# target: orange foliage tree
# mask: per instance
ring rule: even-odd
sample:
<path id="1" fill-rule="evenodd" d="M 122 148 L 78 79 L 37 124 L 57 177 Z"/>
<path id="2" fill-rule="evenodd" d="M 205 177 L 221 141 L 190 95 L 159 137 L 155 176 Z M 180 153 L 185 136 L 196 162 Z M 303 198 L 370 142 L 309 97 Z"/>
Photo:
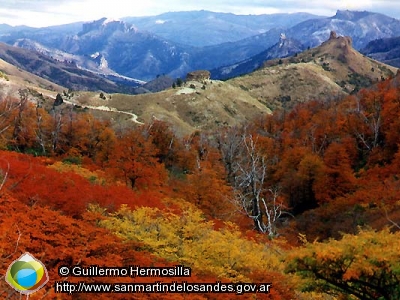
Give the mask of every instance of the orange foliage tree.
<path id="1" fill-rule="evenodd" d="M 133 130 L 124 134 L 118 141 L 109 156 L 108 168 L 116 177 L 124 180 L 126 184 L 133 189 L 150 188 L 154 188 L 161 187 L 165 182 L 168 177 L 163 164 L 159 162 L 157 157 L 158 151 L 150 141 L 146 140 L 139 130 L 133 131 Z"/>

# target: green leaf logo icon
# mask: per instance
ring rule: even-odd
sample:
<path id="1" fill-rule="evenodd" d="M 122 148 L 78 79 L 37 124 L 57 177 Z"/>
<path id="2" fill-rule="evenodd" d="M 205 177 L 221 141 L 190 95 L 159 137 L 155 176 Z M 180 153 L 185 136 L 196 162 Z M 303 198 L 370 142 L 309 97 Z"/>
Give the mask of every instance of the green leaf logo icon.
<path id="1" fill-rule="evenodd" d="M 42 262 L 36 259 L 29 253 L 26 253 L 10 264 L 5 277 L 6 282 L 13 288 L 19 292 L 23 294 L 30 294 L 35 292 L 42 288 L 49 280 L 47 271 L 45 267 Z"/>

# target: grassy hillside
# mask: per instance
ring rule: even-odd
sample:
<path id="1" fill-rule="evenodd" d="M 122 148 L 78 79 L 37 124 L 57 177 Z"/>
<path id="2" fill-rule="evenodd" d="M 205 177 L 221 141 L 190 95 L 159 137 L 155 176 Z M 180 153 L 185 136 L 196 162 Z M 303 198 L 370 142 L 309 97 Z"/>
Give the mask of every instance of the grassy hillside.
<path id="1" fill-rule="evenodd" d="M 134 113 L 139 116 L 140 121 L 148 123 L 154 120 L 161 120 L 172 124 L 174 130 L 180 137 L 191 133 L 197 130 L 208 130 L 230 126 L 238 125 L 271 112 L 267 107 L 256 99 L 252 97 L 245 91 L 228 83 L 219 81 L 208 81 L 200 82 L 195 81 L 187 82 L 181 87 L 171 88 L 161 92 L 156 93 L 139 95 L 107 94 L 105 99 L 101 99 L 98 93 L 79 93 L 71 100 L 84 107 L 89 105 L 98 107 L 105 106 L 115 108 L 116 110 Z M 133 125 L 130 121 L 130 116 L 111 114 L 116 122 L 122 122 L 127 126 Z M 108 117 L 104 113 L 100 113 L 104 118 Z"/>

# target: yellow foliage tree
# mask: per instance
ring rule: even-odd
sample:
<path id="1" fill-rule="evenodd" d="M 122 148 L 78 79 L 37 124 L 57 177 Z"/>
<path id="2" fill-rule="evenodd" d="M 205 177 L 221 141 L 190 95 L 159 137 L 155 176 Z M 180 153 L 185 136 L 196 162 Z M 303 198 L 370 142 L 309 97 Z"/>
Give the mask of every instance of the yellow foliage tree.
<path id="1" fill-rule="evenodd" d="M 361 230 L 358 235 L 345 234 L 341 240 L 332 240 L 321 243 L 308 243 L 302 248 L 292 252 L 288 257 L 289 264 L 286 271 L 299 274 L 303 277 L 310 279 L 305 286 L 306 290 L 352 295 L 360 299 L 371 299 L 389 300 L 400 299 L 400 232 L 393 233 L 388 228 L 378 232 L 371 230 Z"/>
<path id="2" fill-rule="evenodd" d="M 200 210 L 186 201 L 172 200 L 184 209 L 182 215 L 146 207 L 142 207 L 132 211 L 126 206 L 122 206 L 117 212 L 110 214 L 104 219 L 99 221 L 99 225 L 110 230 L 123 239 L 141 242 L 153 253 L 171 261 L 177 261 L 200 272 L 216 274 L 220 278 L 225 278 L 235 281 L 250 281 L 247 276 L 253 271 L 284 271 L 280 262 L 282 253 L 275 244 L 264 245 L 243 237 L 239 230 L 234 224 L 227 222 L 224 228 L 215 231 L 213 221 L 206 221 Z M 93 211 L 99 211 L 95 207 L 91 207 Z"/>

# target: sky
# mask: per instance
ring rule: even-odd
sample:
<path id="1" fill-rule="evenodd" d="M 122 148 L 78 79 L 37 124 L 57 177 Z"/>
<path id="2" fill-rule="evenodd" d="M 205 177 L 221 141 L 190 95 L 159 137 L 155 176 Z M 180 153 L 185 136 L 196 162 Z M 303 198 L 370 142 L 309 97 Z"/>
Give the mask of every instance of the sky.
<path id="1" fill-rule="evenodd" d="M 17 25 L 25 25 L 35 27 L 41 27 L 71 23 L 75 22 L 96 20 L 104 17 L 116 19 L 129 16 L 151 16 L 171 11 L 206 10 L 238 14 L 260 14 L 306 12 L 327 16 L 333 16 L 338 9 L 359 10 L 365 10 L 379 12 L 395 18 L 400 19 L 400 0 L 271 0 L 256 0 L 252 1 L 236 0 L 147 0 L 137 1 L 125 0 L 5 0 L 0 0 L 0 24 Z"/>

